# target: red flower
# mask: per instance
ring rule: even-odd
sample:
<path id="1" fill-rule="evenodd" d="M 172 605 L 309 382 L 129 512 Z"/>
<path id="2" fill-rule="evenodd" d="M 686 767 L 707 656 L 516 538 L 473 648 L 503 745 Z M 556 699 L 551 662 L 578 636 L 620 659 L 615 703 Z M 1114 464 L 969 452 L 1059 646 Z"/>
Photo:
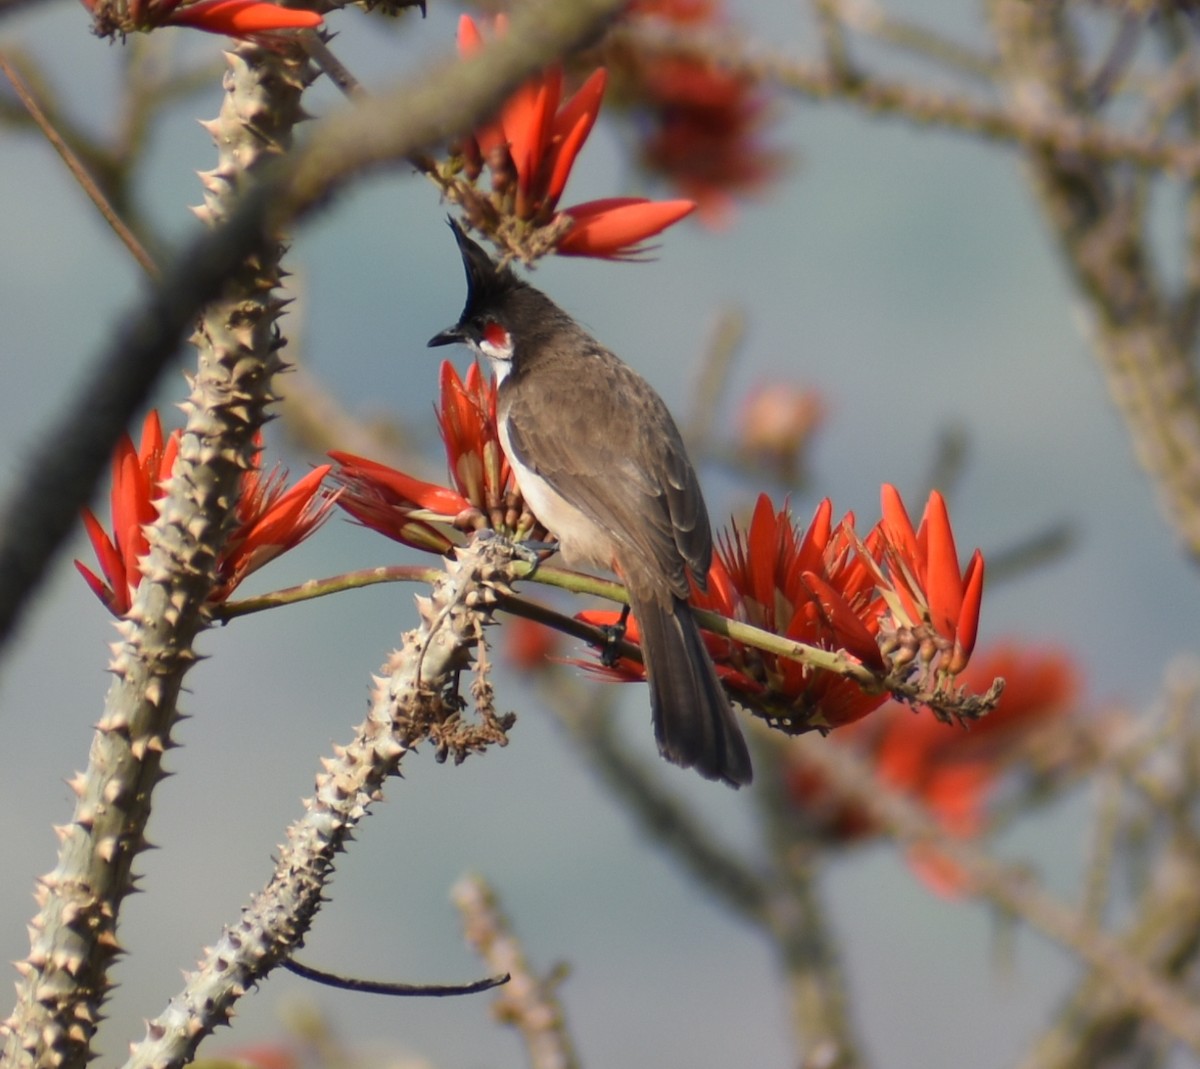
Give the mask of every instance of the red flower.
<path id="1" fill-rule="evenodd" d="M 919 529 L 915 532 L 896 488 L 885 484 L 881 492 L 883 517 L 878 529 L 896 597 L 890 599 L 892 640 L 905 656 L 919 656 L 928 668 L 952 677 L 965 668 L 976 640 L 984 577 L 984 560 L 977 548 L 964 572 L 960 573 L 957 552 L 944 499 L 936 490 L 931 493 Z"/>
<path id="2" fill-rule="evenodd" d="M 102 29 L 104 33 L 146 31 L 168 25 L 190 27 L 212 33 L 245 39 L 270 36 L 284 30 L 312 29 L 322 24 L 323 17 L 315 11 L 286 7 L 264 0 L 195 0 L 189 3 L 178 0 L 129 0 L 127 22 Z M 95 0 L 81 0 L 90 12 L 95 10 Z"/>
<path id="3" fill-rule="evenodd" d="M 465 384 L 449 361 L 443 361 L 440 370 L 440 405 L 437 414 L 438 424 L 445 447 L 452 477 L 461 494 L 482 512 L 490 514 L 504 506 L 506 496 L 515 486 L 509 466 L 499 442 L 496 411 L 497 385 L 491 376 L 485 381 L 479 363 L 473 363 L 468 370 Z"/>
<path id="4" fill-rule="evenodd" d="M 115 616 L 127 614 L 142 577 L 141 560 L 150 549 L 144 528 L 154 521 L 177 455 L 181 431 L 175 430 L 164 442 L 159 415 L 153 410 L 146 416 L 140 445 L 136 450 L 127 434 L 119 440 L 113 462 L 111 501 L 113 532 L 111 539 L 90 509 L 83 509 L 83 520 L 103 575 L 103 580 L 78 560 L 74 563 L 90 587 Z M 335 497 L 323 490 L 322 483 L 331 466 L 317 468 L 285 491 L 286 473 L 277 468 L 264 478 L 258 464 L 261 453 L 255 452 L 255 466 L 242 476 L 236 527 L 217 560 L 218 584 L 209 600 L 223 602 L 247 575 L 306 539 L 326 518 Z"/>
<path id="5" fill-rule="evenodd" d="M 262 453 L 255 453 L 255 466 L 243 474 L 237 512 L 237 526 L 223 549 L 218 561 L 218 571 L 222 580 L 210 599 L 220 602 L 227 599 L 238 585 L 250 574 L 307 539 L 327 518 L 338 496 L 324 489 L 322 483 L 332 469 L 331 465 L 318 466 L 289 488 L 285 488 L 287 472 L 278 465 L 265 477 L 258 465 Z"/>
<path id="6" fill-rule="evenodd" d="M 985 828 L 987 803 L 1005 770 L 1020 761 L 1028 736 L 1054 718 L 1067 714 L 1077 703 L 1081 683 L 1072 658 L 1062 650 L 1022 646 L 1011 642 L 998 644 L 974 661 L 958 680 L 969 689 L 985 689 L 997 675 L 1006 679 L 1006 687 L 995 710 L 967 727 L 944 723 L 926 711 L 891 703 L 860 725 L 834 734 L 831 741 L 852 747 L 870 758 L 882 783 L 921 800 L 950 835 L 965 838 L 977 836 Z M 812 824 L 828 839 L 845 842 L 874 835 L 879 831 L 861 807 L 835 796 L 813 767 L 798 763 L 787 772 L 790 795 Z M 928 885 L 944 893 L 960 893 L 966 889 L 965 875 L 932 848 L 910 850 L 910 863 Z"/>
<path id="7" fill-rule="evenodd" d="M 136 449 L 127 433 L 118 440 L 113 460 L 110 500 L 113 535 L 112 539 L 91 510 L 85 508 L 81 514 L 103 576 L 103 580 L 76 559 L 75 565 L 93 591 L 116 616 L 125 615 L 132 603 L 132 597 L 141 580 L 140 559 L 149 549 L 143 528 L 157 518 L 156 501 L 164 495 L 163 485 L 169 477 L 178 451 L 180 432 L 175 430 L 165 442 L 157 410 L 151 410 L 144 422 L 140 446 Z"/>
<path id="8" fill-rule="evenodd" d="M 820 503 L 806 531 L 798 530 L 786 505 L 777 512 L 766 495 L 760 495 L 748 529 L 744 533 L 735 525 L 719 539 L 707 593 L 695 595 L 694 604 L 793 640 L 826 649 L 845 651 L 862 664 L 882 674 L 886 669 L 875 635 L 879 601 L 870 571 L 857 563 L 853 514 L 849 514 L 835 527 L 832 523 L 832 506 L 827 498 Z M 783 705 L 799 730 L 833 727 L 859 719 L 886 701 L 886 694 L 867 694 L 851 680 L 737 643 L 728 643 L 727 661 L 773 705 Z"/>
<path id="9" fill-rule="evenodd" d="M 696 205 L 690 200 L 654 202 L 641 198 L 616 198 L 589 202 L 559 211 L 558 204 L 576 159 L 595 122 L 601 107 L 607 76 L 603 67 L 593 72 L 570 100 L 562 102 L 564 74 L 558 63 L 523 85 L 501 107 L 498 119 L 479 127 L 461 148 L 469 178 L 475 179 L 486 164 L 492 176 L 493 206 L 507 215 L 541 228 L 569 218 L 573 225 L 555 242 L 559 254 L 625 259 L 640 252 L 639 244 L 691 213 Z M 458 48 L 465 57 L 481 49 L 483 38 L 474 20 L 464 14 L 459 21 Z M 496 20 L 497 31 L 504 32 L 508 23 L 501 17 Z"/>
<path id="10" fill-rule="evenodd" d="M 933 518 L 906 542 L 903 530 L 888 533 L 888 516 L 863 540 L 855 533 L 852 513 L 834 527 L 830 501 L 821 502 L 807 530 L 798 530 L 786 506 L 777 511 L 765 495 L 761 495 L 747 531 L 734 526 L 719 538 L 705 593 L 694 592 L 692 604 L 797 642 L 844 653 L 882 678 L 897 673 L 904 679 L 919 673 L 919 681 L 936 687 L 966 665 L 978 620 L 983 561 L 977 550 L 964 580 L 959 575 L 948 518 L 939 494 L 927 512 Z M 837 727 L 857 721 L 886 702 L 886 693 L 864 690 L 855 680 L 732 640 L 707 634 L 708 648 L 726 685 L 786 730 L 796 732 Z M 926 605 L 932 600 L 951 638 L 945 639 L 927 624 L 906 615 L 905 605 Z M 624 660 L 610 669 L 596 669 L 626 679 L 643 678 L 640 664 Z M 579 616 L 596 626 L 616 623 L 617 613 L 589 612 Z M 903 507 L 891 486 L 883 488 L 886 508 Z M 952 559 L 953 577 L 961 584 L 956 602 L 948 577 Z M 636 643 L 635 627 L 625 636 Z"/>
<path id="11" fill-rule="evenodd" d="M 651 171 L 664 176 L 698 204 L 701 217 L 711 225 L 727 220 L 735 197 L 756 192 L 784 169 L 783 155 L 762 145 L 759 135 L 767 114 L 766 98 L 749 76 L 721 69 L 711 61 L 695 57 L 640 53 L 635 44 L 617 57 L 617 73 L 632 110 L 643 120 L 637 125 L 642 139 L 642 164 Z M 726 21 L 714 0 L 635 0 L 626 10 L 631 18 L 656 20 L 674 27 L 728 32 Z"/>
<path id="12" fill-rule="evenodd" d="M 831 524 L 832 505 L 823 500 L 806 531 L 798 532 L 786 507 L 777 512 L 766 495 L 760 495 L 749 528 L 744 532 L 735 525 L 720 538 L 708 578 L 708 592 L 693 594 L 692 604 L 785 637 L 831 650 L 843 650 L 877 672 L 884 673 L 885 665 L 869 623 L 879 608 L 870 571 L 854 564 L 853 516 L 848 516 L 835 528 Z M 711 656 L 727 686 L 750 703 L 769 710 L 792 730 L 833 727 L 856 720 L 883 704 L 887 694 L 866 694 L 856 682 L 726 638 L 705 634 Z M 643 678 L 641 665 L 623 660 L 612 671 L 626 678 Z M 615 623 L 617 614 L 590 612 L 579 616 L 596 625 Z M 637 643 L 636 625 L 625 636 Z"/>
<path id="13" fill-rule="evenodd" d="M 522 539 L 535 535 L 534 521 L 524 508 L 499 442 L 496 420 L 496 384 L 492 378 L 485 380 L 477 363 L 470 366 L 464 383 L 448 360 L 441 365 L 440 394 L 437 417 L 455 490 L 426 482 L 377 462 L 338 451 L 329 454 L 339 465 L 334 478 L 346 487 L 338 503 L 360 523 L 406 545 L 444 555 L 457 543 L 446 529 L 473 530 L 489 526 Z"/>

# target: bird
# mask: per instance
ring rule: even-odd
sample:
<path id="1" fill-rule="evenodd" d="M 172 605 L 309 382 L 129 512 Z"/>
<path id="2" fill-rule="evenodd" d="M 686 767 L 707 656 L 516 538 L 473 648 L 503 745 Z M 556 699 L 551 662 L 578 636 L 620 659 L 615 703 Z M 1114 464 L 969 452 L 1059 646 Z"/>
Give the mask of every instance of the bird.
<path id="1" fill-rule="evenodd" d="M 752 782 L 752 766 L 745 740 L 689 605 L 689 579 L 704 590 L 713 552 L 712 532 L 699 481 L 667 405 L 644 378 L 593 337 L 565 311 L 506 264 L 496 264 L 452 217 L 450 221 L 466 271 L 467 299 L 458 323 L 431 338 L 429 347 L 463 343 L 491 361 L 497 379 L 497 433 L 519 491 L 540 523 L 552 534 L 567 565 L 612 570 L 623 581 L 638 629 L 649 691 L 654 732 L 661 755 L 670 762 L 736 788 Z"/>

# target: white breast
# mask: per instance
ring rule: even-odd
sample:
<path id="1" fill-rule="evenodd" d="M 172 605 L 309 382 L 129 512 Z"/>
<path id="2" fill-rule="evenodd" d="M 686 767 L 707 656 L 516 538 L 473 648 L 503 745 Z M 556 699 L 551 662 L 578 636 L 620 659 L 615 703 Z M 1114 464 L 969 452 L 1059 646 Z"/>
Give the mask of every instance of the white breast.
<path id="1" fill-rule="evenodd" d="M 547 481 L 516 459 L 509 439 L 507 418 L 500 416 L 498 429 L 501 446 L 513 470 L 518 487 L 534 515 L 558 541 L 563 558 L 572 567 L 591 566 L 603 569 L 611 569 L 614 555 L 612 543 L 607 534 L 582 511 L 556 491 Z"/>

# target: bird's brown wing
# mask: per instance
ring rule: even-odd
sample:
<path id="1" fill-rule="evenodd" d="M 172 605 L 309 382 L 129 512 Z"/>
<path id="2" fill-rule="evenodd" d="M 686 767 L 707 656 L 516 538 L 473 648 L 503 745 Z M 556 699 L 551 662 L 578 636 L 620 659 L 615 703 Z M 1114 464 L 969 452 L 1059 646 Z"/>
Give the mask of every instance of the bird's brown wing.
<path id="1" fill-rule="evenodd" d="M 712 555 L 711 530 L 700 487 L 677 428 L 662 400 L 637 373 L 604 349 L 590 352 L 582 369 L 578 361 L 542 363 L 535 372 L 538 381 L 536 411 L 527 399 L 527 392 L 513 383 L 507 410 L 510 448 L 561 496 L 601 527 L 632 564 L 653 565 L 652 573 L 665 578 L 676 597 L 688 598 L 688 571 L 704 583 Z M 589 387 L 585 410 L 579 411 L 581 376 Z M 562 433 L 562 419 L 570 415 L 570 434 Z M 554 418 L 543 418 L 546 411 L 554 412 Z"/>

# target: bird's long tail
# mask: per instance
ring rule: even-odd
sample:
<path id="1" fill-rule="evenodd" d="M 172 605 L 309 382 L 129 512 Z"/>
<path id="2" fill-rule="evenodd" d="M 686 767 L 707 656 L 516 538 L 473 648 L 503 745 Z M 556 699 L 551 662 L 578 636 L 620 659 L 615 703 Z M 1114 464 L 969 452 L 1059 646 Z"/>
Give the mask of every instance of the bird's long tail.
<path id="1" fill-rule="evenodd" d="M 737 720 L 702 639 L 701 632 L 687 603 L 668 592 L 638 592 L 628 583 L 634 617 L 637 621 L 651 697 L 653 724 L 660 752 L 666 759 L 682 767 L 694 767 L 701 775 L 737 787 L 752 782 L 751 760 Z"/>

